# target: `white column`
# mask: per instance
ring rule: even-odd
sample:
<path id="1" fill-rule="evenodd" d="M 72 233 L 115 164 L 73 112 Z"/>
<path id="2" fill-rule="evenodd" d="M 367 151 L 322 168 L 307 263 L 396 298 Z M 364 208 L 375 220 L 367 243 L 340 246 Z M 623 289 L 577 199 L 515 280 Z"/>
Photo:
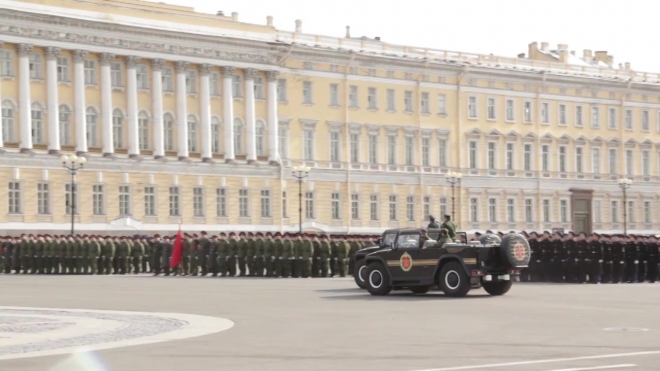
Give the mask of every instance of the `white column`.
<path id="1" fill-rule="evenodd" d="M 277 89 L 277 79 L 280 73 L 276 71 L 267 71 L 268 90 L 267 94 L 268 125 L 269 147 L 269 162 L 272 164 L 278 163 L 280 159 L 278 145 L 279 144 L 278 137 L 279 133 L 278 122 L 278 112 Z"/>
<path id="2" fill-rule="evenodd" d="M 159 159 L 164 157 L 164 135 L 163 112 L 162 74 L 162 69 L 165 62 L 163 59 L 154 59 L 152 62 L 152 92 L 153 114 L 153 124 L 154 158 Z"/>
<path id="3" fill-rule="evenodd" d="M 178 139 L 178 154 L 179 160 L 183 160 L 187 159 L 189 155 L 188 142 L 187 117 L 187 101 L 186 78 L 186 70 L 189 64 L 188 62 L 181 61 L 177 61 L 175 65 L 177 74 L 176 94 L 177 102 L 177 117 Z"/>
<path id="4" fill-rule="evenodd" d="M 234 139 L 233 120 L 234 122 L 233 104 L 232 79 L 234 68 L 225 66 L 226 67 L 222 67 L 223 81 L 223 109 L 224 113 L 223 118 L 224 123 L 225 145 L 225 150 L 224 157 L 226 162 L 232 162 L 235 160 L 234 143 Z"/>
<path id="5" fill-rule="evenodd" d="M 112 92 L 111 69 L 111 63 L 115 58 L 115 54 L 105 53 L 101 53 L 100 57 L 101 73 L 101 114 L 102 134 L 103 156 L 106 157 L 113 157 L 114 155 L 113 125 L 112 118 Z"/>
<path id="6" fill-rule="evenodd" d="M 3 131 L 1 127 L 0 128 L 0 153 L 6 152 L 3 150 L 4 140 L 3 135 Z M 0 104 L 2 101 L 2 92 L 1 88 L 2 86 L 2 79 L 0 76 Z M 3 46 L 3 44 L 0 40 L 0 48 L 4 47 Z"/>
<path id="7" fill-rule="evenodd" d="M 29 44 L 18 44 L 17 49 L 19 57 L 19 70 L 18 74 L 19 84 L 19 114 L 20 136 L 20 152 L 31 152 L 33 148 L 32 138 L 31 115 L 30 75 L 29 64 L 29 54 L 32 50 L 33 46 Z"/>
<path id="8" fill-rule="evenodd" d="M 87 51 L 77 50 L 73 50 L 74 66 L 74 113 L 76 140 L 76 153 L 80 155 L 88 152 L 87 143 L 87 135 L 85 115 L 85 92 L 84 69 L 84 60 L 88 53 Z"/>
<path id="9" fill-rule="evenodd" d="M 58 120 L 59 118 L 58 81 L 57 70 L 57 58 L 60 52 L 60 48 L 54 47 L 46 47 L 47 65 L 46 77 L 47 81 L 47 93 L 48 125 L 48 146 L 49 154 L 59 154 L 61 149 Z"/>
<path id="10" fill-rule="evenodd" d="M 246 110 L 246 130 L 247 138 L 246 142 L 247 146 L 247 157 L 248 163 L 252 163 L 256 162 L 256 139 L 255 116 L 255 105 L 254 82 L 254 78 L 256 74 L 256 69 L 245 69 L 245 90 L 246 102 L 245 106 Z"/>
<path id="11" fill-rule="evenodd" d="M 131 56 L 126 56 L 127 74 L 127 116 L 129 145 L 128 150 L 129 158 L 137 158 L 140 154 L 139 139 L 138 116 L 137 82 L 136 67 L 141 57 Z"/>
<path id="12" fill-rule="evenodd" d="M 201 121 L 202 161 L 207 162 L 212 162 L 211 139 L 211 119 L 210 96 L 210 75 L 212 66 L 208 64 L 204 64 L 200 66 L 200 73 L 201 79 L 200 83 L 201 87 L 200 98 Z"/>

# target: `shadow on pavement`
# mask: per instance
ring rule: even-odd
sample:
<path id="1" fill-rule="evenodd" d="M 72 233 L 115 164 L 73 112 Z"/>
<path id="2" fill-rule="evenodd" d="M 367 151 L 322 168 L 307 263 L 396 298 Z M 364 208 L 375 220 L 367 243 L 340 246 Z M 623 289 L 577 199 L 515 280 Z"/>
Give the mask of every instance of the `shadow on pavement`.
<path id="1" fill-rule="evenodd" d="M 385 296 L 374 296 L 365 291 L 361 290 L 365 294 L 328 296 L 321 297 L 322 299 L 333 300 L 346 300 L 375 301 L 409 301 L 416 300 L 420 301 L 441 300 L 464 300 L 481 299 L 492 298 L 492 296 L 487 294 L 483 295 L 469 295 L 462 298 L 452 298 L 439 293 L 426 294 L 422 295 L 418 295 L 410 293 L 392 294 Z"/>

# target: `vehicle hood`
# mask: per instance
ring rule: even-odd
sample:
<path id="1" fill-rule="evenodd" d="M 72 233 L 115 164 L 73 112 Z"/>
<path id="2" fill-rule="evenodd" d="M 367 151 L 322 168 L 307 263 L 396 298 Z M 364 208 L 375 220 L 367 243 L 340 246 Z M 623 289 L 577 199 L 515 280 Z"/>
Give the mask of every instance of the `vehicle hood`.
<path id="1" fill-rule="evenodd" d="M 382 248 L 379 246 L 372 246 L 360 250 L 356 252 L 355 256 L 365 256 L 370 254 L 376 251 L 380 251 Z"/>

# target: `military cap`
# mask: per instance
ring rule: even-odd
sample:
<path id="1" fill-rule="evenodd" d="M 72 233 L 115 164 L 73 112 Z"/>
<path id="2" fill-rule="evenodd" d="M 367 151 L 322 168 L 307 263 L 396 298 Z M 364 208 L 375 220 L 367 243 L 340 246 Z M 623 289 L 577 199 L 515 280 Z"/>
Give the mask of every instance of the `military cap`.
<path id="1" fill-rule="evenodd" d="M 425 228 L 421 228 L 421 230 L 419 231 L 423 232 L 427 232 L 427 229 Z"/>
<path id="2" fill-rule="evenodd" d="M 235 236 L 236 235 L 235 232 L 229 232 L 229 236 Z"/>
<path id="3" fill-rule="evenodd" d="M 449 214 L 445 214 L 444 217 L 449 218 L 451 218 L 451 215 Z"/>
<path id="4" fill-rule="evenodd" d="M 246 236 L 246 233 L 244 232 L 239 232 L 239 234 L 237 235 L 242 236 Z"/>
<path id="5" fill-rule="evenodd" d="M 272 233 L 270 232 L 266 232 L 266 234 L 264 235 L 268 236 L 272 236 Z"/>
<path id="6" fill-rule="evenodd" d="M 225 232 L 221 232 L 220 235 L 221 236 L 226 236 L 226 233 Z"/>
<path id="7" fill-rule="evenodd" d="M 193 237 L 196 238 L 199 236 L 197 234 L 193 234 Z"/>
<path id="8" fill-rule="evenodd" d="M 429 219 L 432 220 L 436 219 L 435 218 L 433 215 L 429 215 Z"/>
<path id="9" fill-rule="evenodd" d="M 207 235 L 207 233 L 208 232 L 204 231 L 199 232 L 203 235 Z"/>

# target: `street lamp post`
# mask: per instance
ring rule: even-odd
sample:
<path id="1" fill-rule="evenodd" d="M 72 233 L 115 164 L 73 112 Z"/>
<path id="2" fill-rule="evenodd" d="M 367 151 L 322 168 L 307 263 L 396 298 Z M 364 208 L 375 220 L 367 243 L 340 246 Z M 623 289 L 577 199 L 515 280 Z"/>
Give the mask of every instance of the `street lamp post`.
<path id="1" fill-rule="evenodd" d="M 622 189 L 623 193 L 623 218 L 624 232 L 624 236 L 627 236 L 627 190 L 632 184 L 632 180 L 625 177 L 618 180 L 618 184 L 621 189 Z"/>
<path id="2" fill-rule="evenodd" d="M 452 220 L 456 221 L 455 220 L 455 186 L 457 183 L 460 187 L 460 183 L 462 176 L 462 174 L 457 172 L 447 172 L 446 177 L 448 182 L 451 186 L 452 192 Z"/>
<path id="3" fill-rule="evenodd" d="M 297 166 L 293 168 L 292 175 L 295 179 L 296 178 L 299 184 L 299 195 L 298 193 L 299 199 L 299 233 L 302 234 L 302 186 L 303 180 L 309 175 L 310 168 L 305 166 Z"/>
<path id="4" fill-rule="evenodd" d="M 68 156 L 64 155 L 60 157 L 61 162 L 62 160 L 63 167 L 70 171 L 71 177 L 70 197 L 71 207 L 71 235 L 74 235 L 74 222 L 76 206 L 75 201 L 75 176 L 78 170 L 82 169 L 86 161 L 86 157 L 79 157 L 75 155 Z"/>

